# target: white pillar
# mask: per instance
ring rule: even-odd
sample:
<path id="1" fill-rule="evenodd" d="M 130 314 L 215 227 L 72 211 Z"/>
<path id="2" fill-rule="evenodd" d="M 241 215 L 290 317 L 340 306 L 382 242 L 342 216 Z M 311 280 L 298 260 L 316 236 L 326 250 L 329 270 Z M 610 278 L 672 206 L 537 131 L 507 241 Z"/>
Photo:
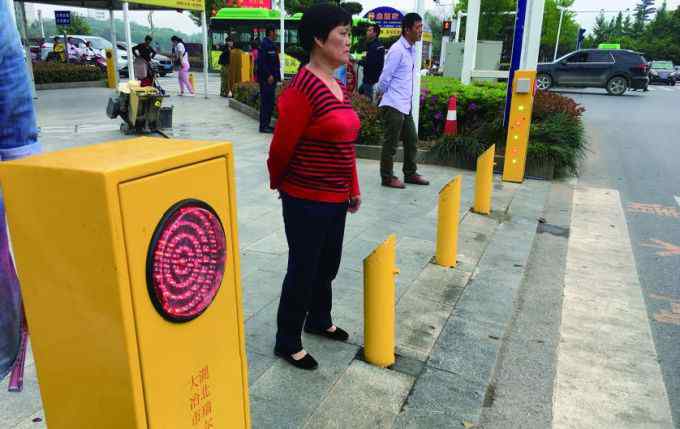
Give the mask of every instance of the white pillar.
<path id="1" fill-rule="evenodd" d="M 285 0 L 279 0 L 280 22 L 280 30 L 279 28 L 280 36 L 280 76 L 282 83 L 285 76 L 285 21 L 285 14 L 286 16 L 285 7 Z"/>
<path id="2" fill-rule="evenodd" d="M 524 70 L 536 70 L 538 61 L 542 31 L 543 19 L 545 4 L 545 0 L 529 0 L 526 20 L 521 67 Z"/>
<path id="3" fill-rule="evenodd" d="M 554 54 L 553 61 L 556 61 L 558 54 L 559 45 L 561 33 L 561 29 L 564 15 L 565 9 L 566 8 L 562 7 L 560 9 L 560 16 L 557 33 Z"/>
<path id="4" fill-rule="evenodd" d="M 412 116 L 415 124 L 416 132 L 418 131 L 419 121 L 420 96 L 421 80 L 421 76 L 423 45 L 422 40 L 416 43 L 416 63 L 414 69 L 412 101 Z M 416 12 L 424 19 L 423 15 L 424 13 L 424 0 L 416 0 Z"/>
<path id="5" fill-rule="evenodd" d="M 24 2 L 19 2 L 19 10 L 21 15 L 22 25 L 20 26 L 21 30 L 20 34 L 26 57 L 26 64 L 27 72 L 29 76 L 31 86 L 32 96 L 35 99 L 37 99 L 34 76 L 32 65 L 32 61 L 28 39 L 27 31 L 28 27 L 26 15 Z"/>
<path id="6" fill-rule="evenodd" d="M 476 53 L 481 4 L 481 0 L 469 0 L 468 5 L 466 28 L 466 33 L 463 64 L 461 80 L 463 84 L 471 84 L 471 75 L 476 65 Z"/>
<path id="7" fill-rule="evenodd" d="M 126 0 L 123 4 L 123 16 L 125 32 L 127 46 L 128 62 L 128 71 L 129 81 L 135 80 L 134 71 L 134 61 L 132 51 L 132 45 L 130 25 L 129 18 L 129 5 Z"/>
<path id="8" fill-rule="evenodd" d="M 457 44 L 460 40 L 460 34 L 463 14 L 460 10 L 457 15 L 456 22 L 455 36 L 454 40 Z"/>
<path id="9" fill-rule="evenodd" d="M 41 36 L 44 40 L 45 36 L 44 25 L 42 14 L 42 13 L 41 9 L 38 9 L 37 13 L 38 15 L 39 23 L 41 31 Z"/>
<path id="10" fill-rule="evenodd" d="M 203 57 L 204 79 L 204 95 L 207 100 L 208 97 L 208 85 L 209 73 L 208 50 L 208 31 L 206 13 L 205 8 L 201 13 L 202 26 L 203 36 Z"/>
<path id="11" fill-rule="evenodd" d="M 119 87 L 118 86 L 119 80 L 119 76 L 117 60 L 118 55 L 117 40 L 116 32 L 115 28 L 114 11 L 109 9 L 109 15 L 111 35 L 111 39 L 113 47 L 113 51 L 112 56 L 115 80 L 115 88 Z"/>
<path id="12" fill-rule="evenodd" d="M 440 71 L 443 70 L 446 58 L 446 53 L 447 47 L 449 40 L 449 36 L 443 36 L 442 39 L 441 49 L 439 63 L 440 64 L 439 69 Z"/>

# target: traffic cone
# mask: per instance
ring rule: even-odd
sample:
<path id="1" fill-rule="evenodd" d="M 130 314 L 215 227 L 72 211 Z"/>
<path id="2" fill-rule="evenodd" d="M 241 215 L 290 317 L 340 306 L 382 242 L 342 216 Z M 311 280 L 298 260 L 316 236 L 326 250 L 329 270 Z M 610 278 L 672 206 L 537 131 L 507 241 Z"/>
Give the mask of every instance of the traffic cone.
<path id="1" fill-rule="evenodd" d="M 457 100 L 455 96 L 451 96 L 449 100 L 448 107 L 448 111 L 445 124 L 444 130 L 444 134 L 453 136 L 457 135 Z"/>
<path id="2" fill-rule="evenodd" d="M 191 85 L 191 89 L 195 92 L 196 90 L 195 86 L 194 75 L 193 73 L 189 73 L 189 81 Z"/>

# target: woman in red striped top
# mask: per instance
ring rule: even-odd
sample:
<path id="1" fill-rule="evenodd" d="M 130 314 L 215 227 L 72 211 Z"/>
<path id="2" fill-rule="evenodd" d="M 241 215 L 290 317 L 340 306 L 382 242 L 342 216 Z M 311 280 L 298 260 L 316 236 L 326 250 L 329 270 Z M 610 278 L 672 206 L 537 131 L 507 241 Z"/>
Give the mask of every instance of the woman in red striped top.
<path id="1" fill-rule="evenodd" d="M 357 174 L 354 144 L 358 136 L 360 125 L 359 118 L 353 109 L 348 91 L 333 77 L 335 69 L 349 60 L 351 16 L 339 7 L 327 3 L 308 8 L 300 23 L 299 32 L 302 45 L 310 56 L 310 62 L 300 70 L 278 99 L 278 119 L 267 161 L 271 188 L 280 191 L 285 228 L 289 249 L 288 270 L 283 283 L 277 319 L 278 327 L 274 352 L 298 368 L 314 369 L 319 365 L 303 348 L 301 340 L 303 325 L 306 332 L 323 336 L 333 340 L 346 341 L 349 335 L 333 324 L 331 318 L 332 296 L 331 284 L 339 269 L 347 211 L 355 214 L 361 203 Z"/>

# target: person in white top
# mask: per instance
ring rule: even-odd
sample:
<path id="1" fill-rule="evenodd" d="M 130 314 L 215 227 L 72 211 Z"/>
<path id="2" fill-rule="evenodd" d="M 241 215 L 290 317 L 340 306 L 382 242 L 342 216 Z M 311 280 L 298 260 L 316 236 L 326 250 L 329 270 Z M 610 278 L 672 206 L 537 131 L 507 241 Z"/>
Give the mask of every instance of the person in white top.
<path id="1" fill-rule="evenodd" d="M 171 39 L 173 47 L 175 62 L 179 66 L 178 73 L 178 77 L 180 89 L 180 96 L 184 95 L 185 88 L 191 97 L 194 95 L 194 89 L 191 84 L 188 72 L 190 67 L 188 53 L 182 39 L 176 36 L 172 36 Z"/>

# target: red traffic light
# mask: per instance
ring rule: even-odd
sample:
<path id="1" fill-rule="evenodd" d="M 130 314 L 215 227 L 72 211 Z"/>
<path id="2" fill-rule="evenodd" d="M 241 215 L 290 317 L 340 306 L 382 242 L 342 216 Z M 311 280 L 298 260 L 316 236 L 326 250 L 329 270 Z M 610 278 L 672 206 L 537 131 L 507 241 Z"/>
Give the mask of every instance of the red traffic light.
<path id="1" fill-rule="evenodd" d="M 223 278 L 226 255 L 226 242 L 224 230 L 217 214 L 207 203 L 196 200 L 185 200 L 176 204 L 169 209 L 157 226 L 150 244 L 147 259 L 147 285 L 152 302 L 162 317 L 173 322 L 184 322 L 194 319 L 204 312 L 216 296 Z"/>

